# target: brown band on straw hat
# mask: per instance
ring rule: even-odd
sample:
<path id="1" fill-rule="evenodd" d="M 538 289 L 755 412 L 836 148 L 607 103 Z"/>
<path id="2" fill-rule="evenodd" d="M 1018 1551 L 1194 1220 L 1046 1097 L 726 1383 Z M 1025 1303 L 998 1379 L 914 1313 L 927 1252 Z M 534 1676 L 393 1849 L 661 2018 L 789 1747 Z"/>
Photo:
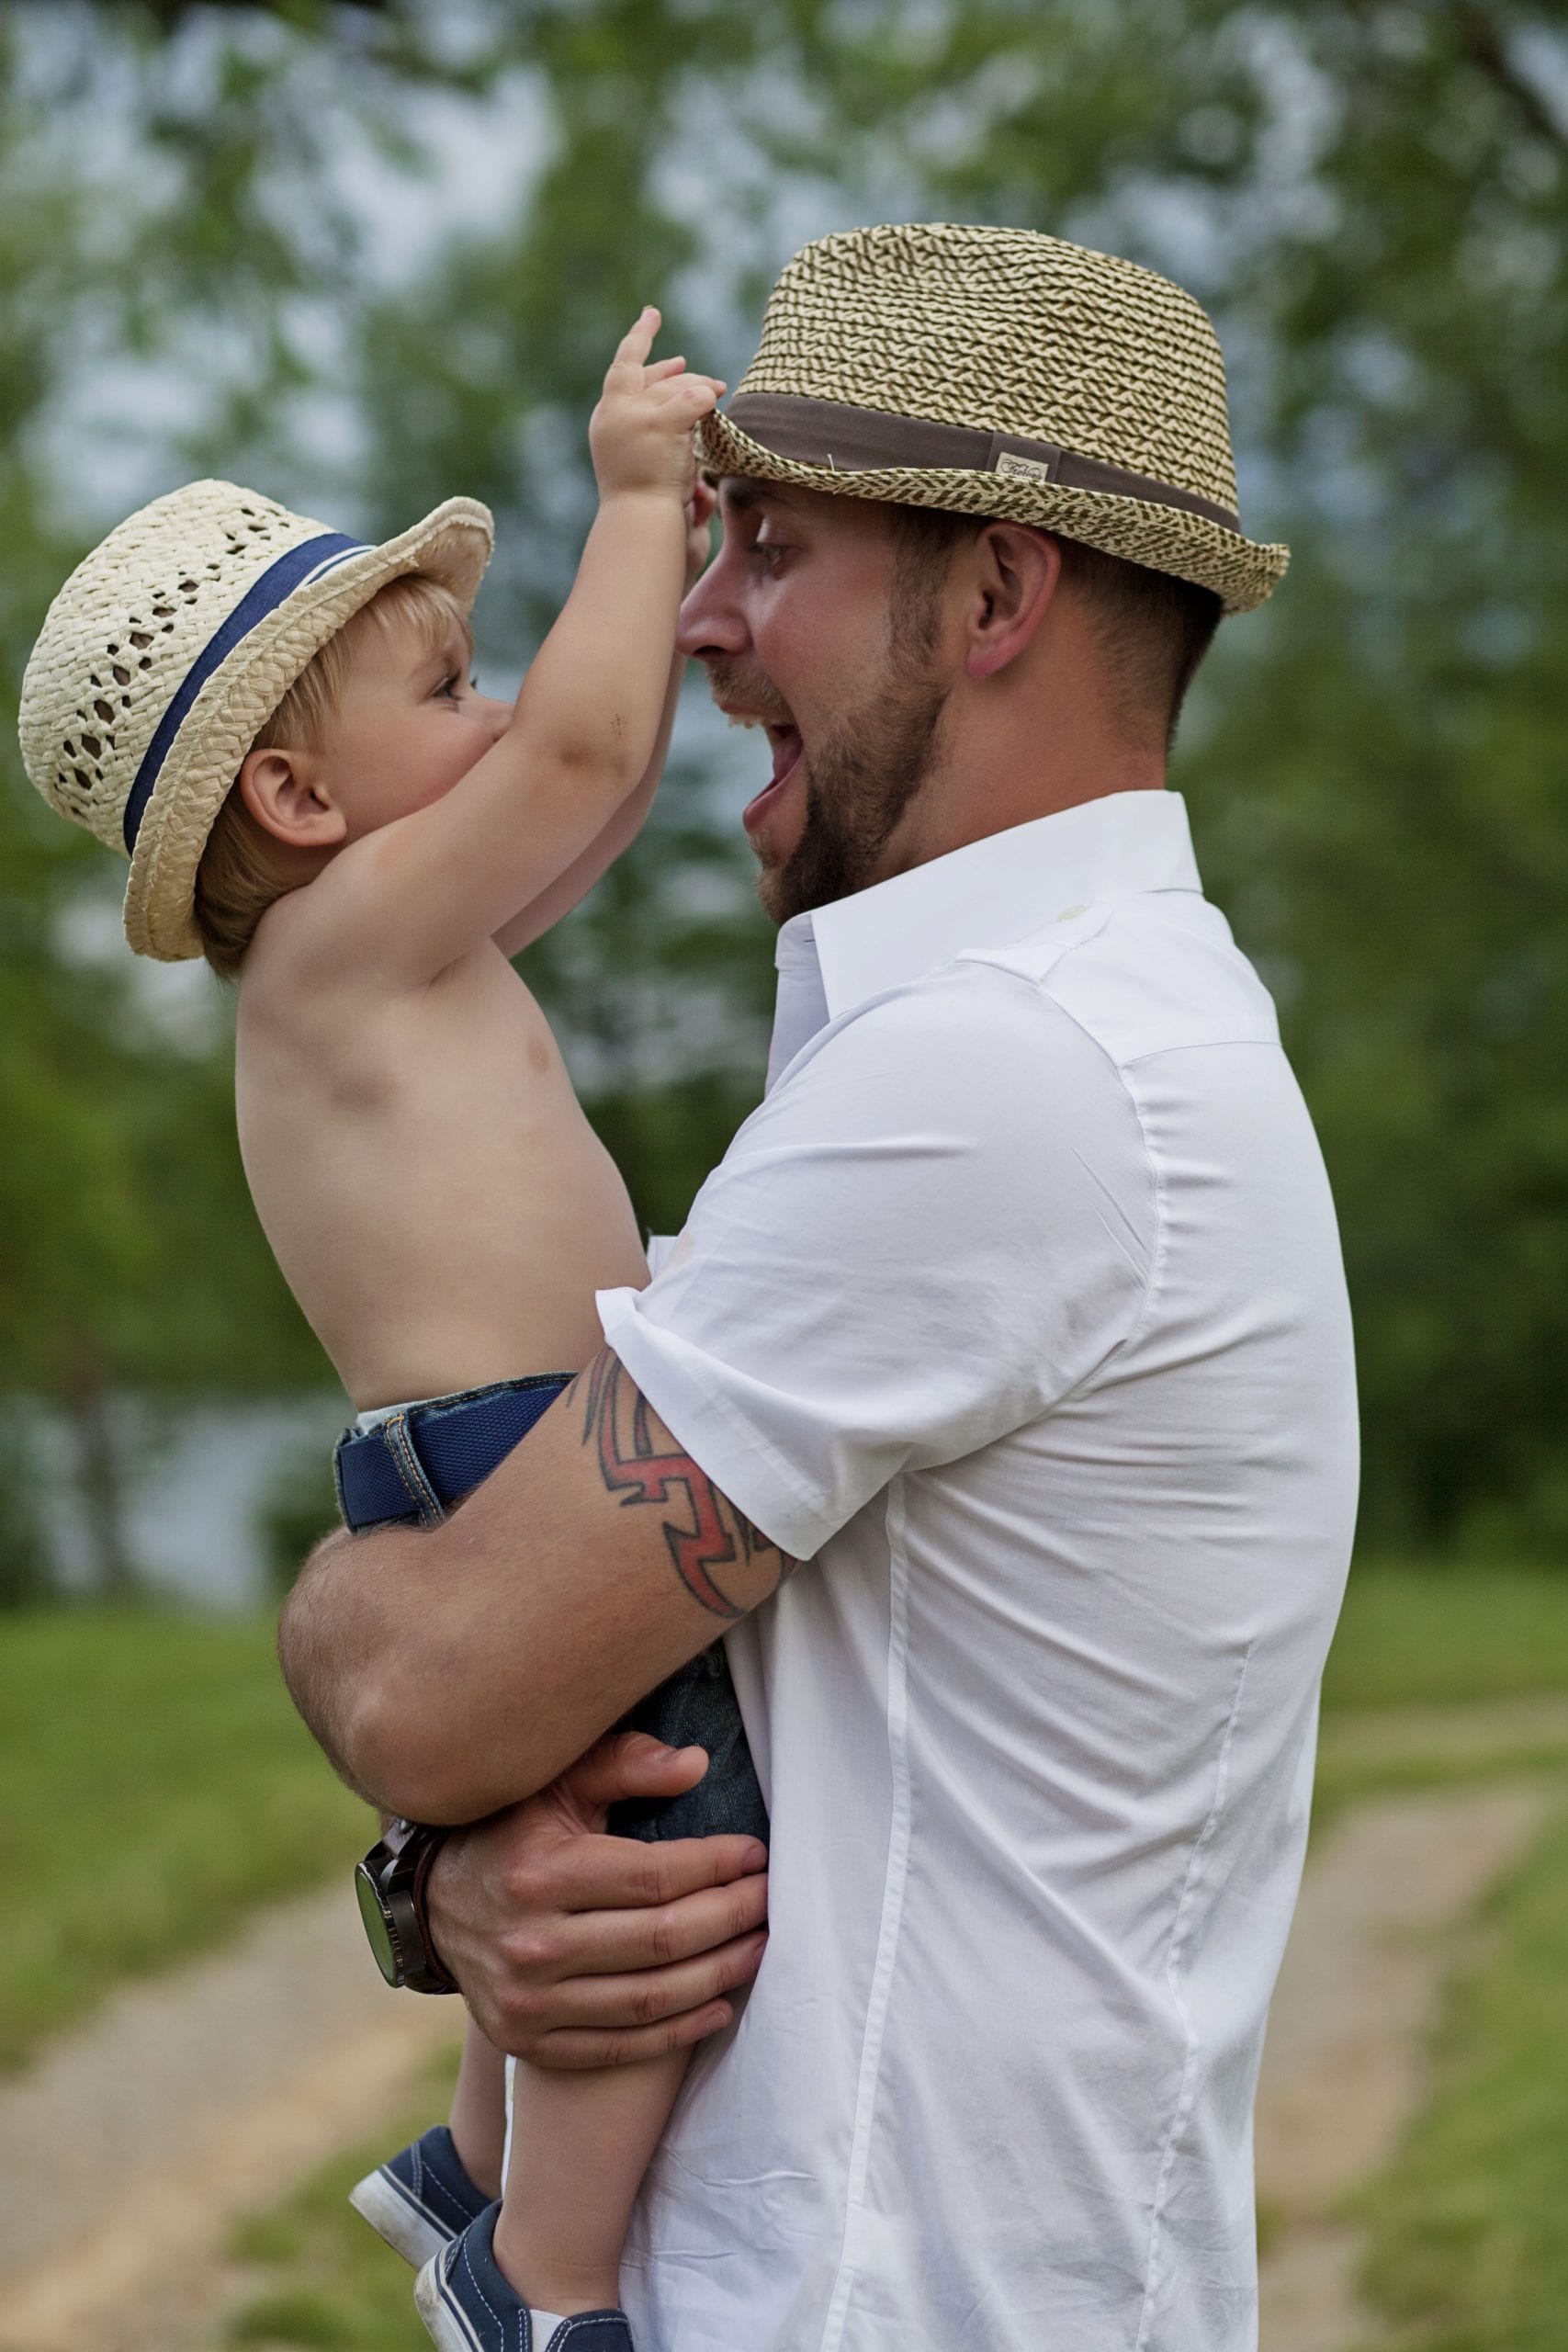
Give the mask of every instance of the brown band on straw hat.
<path id="1" fill-rule="evenodd" d="M 774 454 L 798 462 L 853 472 L 902 469 L 982 471 L 1132 497 L 1200 514 L 1235 533 L 1241 528 L 1236 511 L 1168 482 L 1048 443 L 1011 434 L 955 426 L 792 394 L 737 394 L 725 412 L 735 427 Z"/>
<path id="2" fill-rule="evenodd" d="M 1030 525 L 1217 593 L 1227 614 L 1260 605 L 1287 570 L 1289 548 L 1247 537 L 1241 525 L 1227 415 L 1224 359 L 1212 321 L 1188 291 L 1140 265 L 1033 231 L 952 222 L 902 222 L 841 232 L 807 244 L 783 270 L 767 305 L 757 352 L 728 405 L 704 418 L 699 437 L 709 474 L 763 478 L 840 497 L 932 508 Z"/>

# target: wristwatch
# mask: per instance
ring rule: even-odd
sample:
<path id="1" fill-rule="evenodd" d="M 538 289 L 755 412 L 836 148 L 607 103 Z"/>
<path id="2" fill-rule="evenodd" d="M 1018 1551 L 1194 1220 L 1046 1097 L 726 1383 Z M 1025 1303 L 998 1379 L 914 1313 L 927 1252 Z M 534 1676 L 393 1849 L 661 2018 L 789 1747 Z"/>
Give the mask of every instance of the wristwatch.
<path id="1" fill-rule="evenodd" d="M 453 1994 L 459 1990 L 434 1951 L 425 1913 L 424 1895 L 429 1870 L 449 1830 L 395 1818 L 355 1869 L 355 1892 L 368 1940 L 384 1979 L 392 1986 L 426 1994 Z"/>

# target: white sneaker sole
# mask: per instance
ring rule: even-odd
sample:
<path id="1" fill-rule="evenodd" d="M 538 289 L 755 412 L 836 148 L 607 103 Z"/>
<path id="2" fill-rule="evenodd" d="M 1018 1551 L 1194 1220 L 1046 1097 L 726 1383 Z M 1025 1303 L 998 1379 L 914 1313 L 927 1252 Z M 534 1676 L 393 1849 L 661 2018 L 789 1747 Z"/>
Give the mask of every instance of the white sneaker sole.
<path id="1" fill-rule="evenodd" d="M 484 2352 L 483 2345 L 459 2309 L 444 2295 L 439 2255 L 433 2256 L 421 2269 L 412 2290 L 416 2311 L 439 2352 Z"/>
<path id="2" fill-rule="evenodd" d="M 417 2271 L 421 2269 L 450 2242 L 453 2233 L 381 2168 L 364 2177 L 349 2193 L 349 2203 L 396 2252 Z"/>

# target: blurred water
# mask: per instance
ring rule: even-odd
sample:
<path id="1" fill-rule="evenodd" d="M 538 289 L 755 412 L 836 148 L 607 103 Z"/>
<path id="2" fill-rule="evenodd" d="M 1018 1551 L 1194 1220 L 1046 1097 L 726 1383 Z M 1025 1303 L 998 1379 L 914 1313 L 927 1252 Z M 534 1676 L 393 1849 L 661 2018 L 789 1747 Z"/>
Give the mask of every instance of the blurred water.
<path id="1" fill-rule="evenodd" d="M 126 1543 L 139 1577 L 152 1592 L 210 1608 L 238 1611 L 260 1605 L 269 1598 L 267 1562 L 257 1518 L 270 1493 L 319 1447 L 323 1462 L 347 1415 L 344 1398 L 331 1391 L 298 1399 L 153 1415 L 131 1399 L 119 1400 L 114 1418 L 120 1458 L 132 1464 L 125 1518 Z M 68 1433 L 58 1419 L 36 1411 L 32 1436 L 43 1471 L 44 1519 L 62 1587 L 75 1593 L 91 1589 L 93 1554 L 71 1466 Z"/>

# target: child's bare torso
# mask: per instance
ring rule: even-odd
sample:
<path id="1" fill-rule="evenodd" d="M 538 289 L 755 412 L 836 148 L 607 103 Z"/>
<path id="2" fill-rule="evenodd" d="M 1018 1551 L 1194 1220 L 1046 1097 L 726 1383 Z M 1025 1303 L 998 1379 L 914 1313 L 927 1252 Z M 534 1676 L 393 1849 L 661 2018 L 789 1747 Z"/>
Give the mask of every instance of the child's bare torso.
<path id="1" fill-rule="evenodd" d="M 578 1370 L 603 1344 L 592 1300 L 595 1287 L 647 1282 L 648 1269 L 631 1204 L 617 1171 L 579 1106 L 553 1035 L 535 999 L 493 942 L 482 941 L 425 986 L 397 992 L 328 989 L 316 995 L 274 981 L 292 930 L 286 904 L 273 910 L 252 948 L 241 990 L 236 1081 L 240 1141 L 248 1181 L 268 1243 L 358 1410 L 533 1373 Z"/>

